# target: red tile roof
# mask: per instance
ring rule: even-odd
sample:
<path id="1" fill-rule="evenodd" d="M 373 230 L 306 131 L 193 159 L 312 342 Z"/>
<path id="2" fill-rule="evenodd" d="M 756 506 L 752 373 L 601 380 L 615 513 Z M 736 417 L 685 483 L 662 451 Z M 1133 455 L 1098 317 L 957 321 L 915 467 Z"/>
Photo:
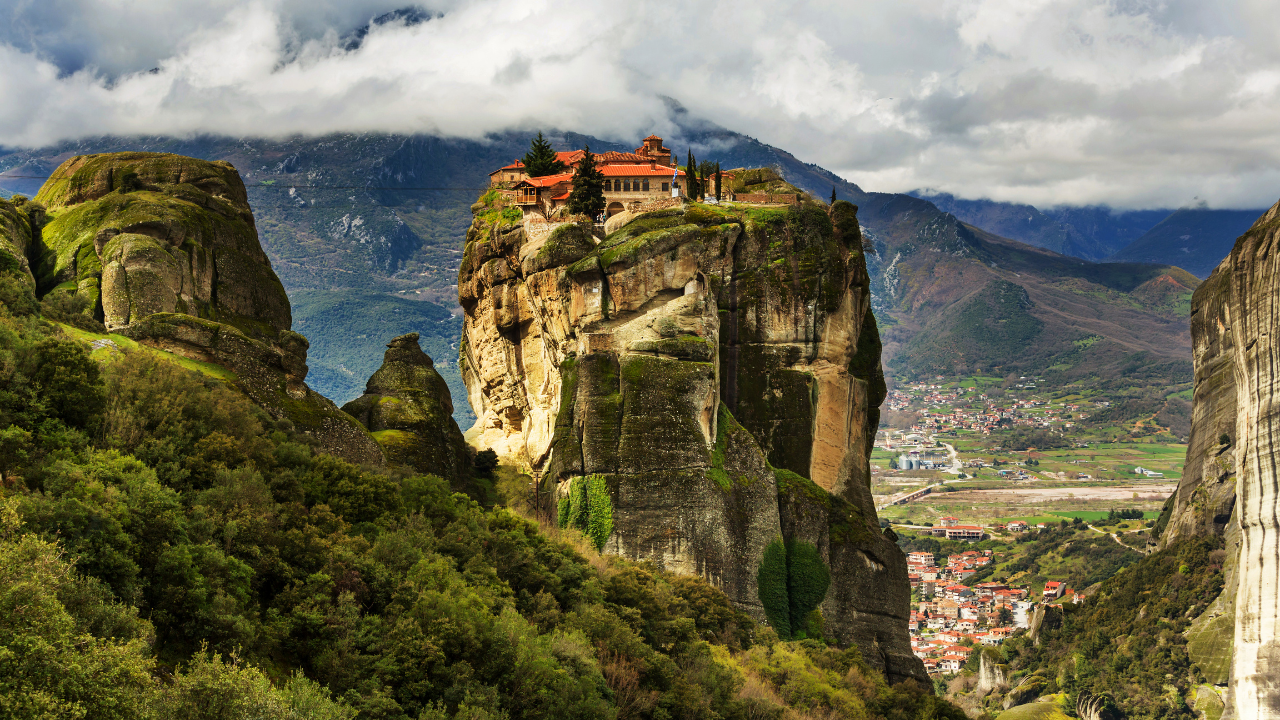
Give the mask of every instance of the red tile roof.
<path id="1" fill-rule="evenodd" d="M 596 168 L 607 177 L 639 176 L 656 177 L 670 177 L 673 173 L 673 168 L 661 166 L 651 167 L 646 165 L 642 166 L 636 165 L 603 165 Z M 675 171 L 678 177 L 684 176 L 684 171 Z"/>
<path id="2" fill-rule="evenodd" d="M 662 138 L 661 138 L 655 134 L 651 134 L 651 135 L 647 137 L 644 139 L 645 141 L 652 140 L 662 140 Z"/>
<path id="3" fill-rule="evenodd" d="M 549 187 L 561 182 L 568 182 L 572 180 L 572 173 L 563 173 L 554 175 L 526 178 L 516 185 L 529 184 L 538 187 Z"/>
<path id="4" fill-rule="evenodd" d="M 653 161 L 652 157 L 638 154 L 612 151 L 596 155 L 597 162 L 602 163 L 648 163 Z"/>

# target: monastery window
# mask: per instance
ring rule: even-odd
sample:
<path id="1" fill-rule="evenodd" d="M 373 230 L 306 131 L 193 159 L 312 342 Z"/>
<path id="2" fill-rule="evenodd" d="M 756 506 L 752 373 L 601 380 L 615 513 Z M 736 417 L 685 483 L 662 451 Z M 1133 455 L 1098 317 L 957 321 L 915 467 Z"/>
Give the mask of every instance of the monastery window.
<path id="1" fill-rule="evenodd" d="M 649 181 L 647 178 L 642 181 L 644 191 L 649 191 Z"/>
<path id="2" fill-rule="evenodd" d="M 622 188 L 620 179 L 615 179 L 613 183 L 613 188 L 615 192 L 620 192 Z"/>
<path id="3" fill-rule="evenodd" d="M 627 192 L 631 192 L 631 181 L 628 177 L 628 179 L 624 179 L 623 184 L 623 190 Z"/>
<path id="4" fill-rule="evenodd" d="M 666 192 L 670 190 L 670 183 L 666 182 L 662 182 L 662 192 Z"/>

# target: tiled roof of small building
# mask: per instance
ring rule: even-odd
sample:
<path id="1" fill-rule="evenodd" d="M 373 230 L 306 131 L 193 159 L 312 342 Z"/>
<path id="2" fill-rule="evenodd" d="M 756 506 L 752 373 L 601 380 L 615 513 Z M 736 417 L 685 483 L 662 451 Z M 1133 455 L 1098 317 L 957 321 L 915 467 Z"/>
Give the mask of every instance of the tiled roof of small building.
<path id="1" fill-rule="evenodd" d="M 518 186 L 526 183 L 538 187 L 548 187 L 561 182 L 568 182 L 572 180 L 572 173 L 562 173 L 554 175 L 526 178 L 516 185 Z"/>

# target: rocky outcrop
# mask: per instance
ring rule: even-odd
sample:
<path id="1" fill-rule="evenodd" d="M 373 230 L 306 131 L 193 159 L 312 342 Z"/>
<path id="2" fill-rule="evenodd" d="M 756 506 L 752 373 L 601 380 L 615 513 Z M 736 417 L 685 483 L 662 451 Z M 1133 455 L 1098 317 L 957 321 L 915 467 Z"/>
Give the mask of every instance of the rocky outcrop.
<path id="1" fill-rule="evenodd" d="M 1042 641 L 1040 636 L 1042 631 L 1054 630 L 1062 627 L 1063 617 L 1062 608 L 1056 605 L 1040 604 L 1034 610 L 1028 624 L 1028 631 L 1027 635 L 1037 647 Z"/>
<path id="2" fill-rule="evenodd" d="M 986 647 L 982 647 L 977 650 L 980 654 L 977 681 L 975 691 L 980 697 L 992 692 L 1002 692 L 1008 689 L 1008 666 L 1003 662 L 1003 658 L 998 650 Z"/>
<path id="3" fill-rule="evenodd" d="M 1277 365 L 1280 355 L 1275 329 L 1280 319 L 1275 306 L 1280 293 L 1280 255 L 1275 250 L 1280 234 L 1280 203 L 1255 223 L 1194 295 L 1191 322 L 1196 377 L 1192 430 L 1184 475 L 1168 509 L 1160 542 L 1165 547 L 1184 537 L 1208 534 L 1225 535 L 1228 554 L 1223 592 L 1190 633 L 1189 651 L 1209 657 L 1231 656 L 1228 713 L 1240 718 L 1280 718 L 1280 684 L 1275 681 L 1280 663 L 1280 641 L 1276 635 L 1280 604 L 1280 480 L 1277 476 L 1275 436 L 1280 429 Z M 1203 642 L 1226 617 L 1234 618 L 1231 644 Z"/>
<path id="4" fill-rule="evenodd" d="M 291 322 L 288 298 L 261 247 L 243 183 L 232 165 L 161 153 L 116 153 L 73 157 L 60 165 L 35 198 L 52 216 L 42 232 L 43 251 L 35 273 L 41 294 L 54 290 L 73 290 L 94 300 L 94 312 L 109 329 L 126 327 L 155 312 L 179 313 L 241 326 L 252 336 L 289 330 Z"/>
<path id="5" fill-rule="evenodd" d="M 591 224 L 504 221 L 497 209 L 478 204 L 459 275 L 459 298 L 466 316 L 460 357 L 469 400 L 479 419 L 467 438 L 539 473 L 561 503 L 561 517 L 595 531 L 604 550 L 706 578 L 726 591 L 735 603 L 788 637 L 816 632 L 857 646 L 893 680 L 927 677 L 908 645 L 909 590 L 903 554 L 880 531 L 869 491 L 869 451 L 885 390 L 855 207 L 843 202 L 830 209 L 811 201 L 797 207 L 731 208 L 678 203 L 611 219 L 604 240 L 596 240 Z M 576 501 L 583 477 L 607 491 L 608 500 Z"/>
<path id="6" fill-rule="evenodd" d="M 87 312 L 111 330 L 185 357 L 221 365 L 235 373 L 235 385 L 276 418 L 289 418 L 299 430 L 315 436 L 324 450 L 358 463 L 382 463 L 382 451 L 360 424 L 305 385 L 307 340 L 291 330 L 290 302 L 261 247 L 243 183 L 232 165 L 161 153 L 116 153 L 73 157 L 62 164 L 23 210 L 28 221 L 25 249 L 12 239 L 22 227 L 6 213 L 0 213 L 0 230 L 9 246 L 24 253 L 31 281 L 40 296 L 63 292 L 87 299 Z"/>
<path id="7" fill-rule="evenodd" d="M 31 289 L 35 290 L 35 281 L 30 269 L 28 257 L 36 237 L 33 226 L 37 227 L 43 215 L 43 209 L 22 199 L 16 203 L 0 198 L 0 271 L 12 276 Z M 37 215 L 34 220 L 30 216 L 33 211 Z"/>
<path id="8" fill-rule="evenodd" d="M 471 464 L 465 441 L 452 415 L 453 407 L 447 384 L 435 369 L 432 359 L 420 349 L 418 332 L 395 337 L 388 343 L 383 365 L 369 378 L 364 395 L 344 405 L 342 409 L 362 423 L 379 443 L 389 463 L 407 466 L 421 472 L 437 475 L 455 484 L 469 477 Z"/>

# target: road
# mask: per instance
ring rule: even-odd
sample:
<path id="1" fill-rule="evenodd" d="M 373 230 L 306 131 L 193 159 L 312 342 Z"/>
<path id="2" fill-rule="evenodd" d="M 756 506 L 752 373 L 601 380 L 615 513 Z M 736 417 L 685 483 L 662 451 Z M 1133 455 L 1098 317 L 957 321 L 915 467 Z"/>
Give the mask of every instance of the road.
<path id="1" fill-rule="evenodd" d="M 962 466 L 954 446 L 948 443 L 942 443 L 948 452 L 950 462 L 949 467 L 943 471 L 957 476 L 962 470 Z M 935 439 L 931 437 L 930 440 L 932 441 Z"/>

